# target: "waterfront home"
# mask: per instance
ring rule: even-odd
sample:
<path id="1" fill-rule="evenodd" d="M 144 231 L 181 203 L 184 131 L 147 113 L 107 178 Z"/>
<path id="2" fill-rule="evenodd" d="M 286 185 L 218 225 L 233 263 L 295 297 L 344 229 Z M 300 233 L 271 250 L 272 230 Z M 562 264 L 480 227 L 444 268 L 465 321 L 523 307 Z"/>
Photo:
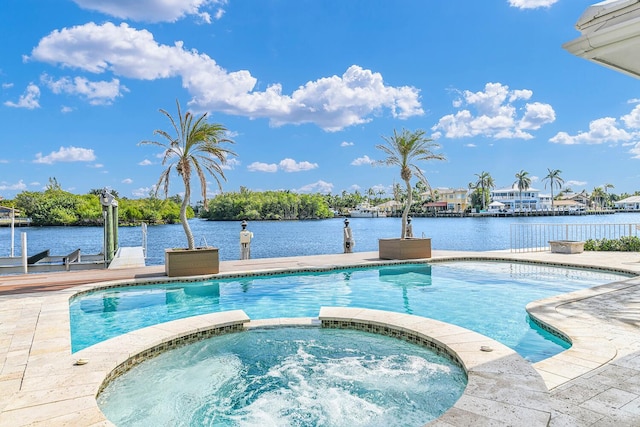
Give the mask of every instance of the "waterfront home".
<path id="1" fill-rule="evenodd" d="M 388 216 L 392 216 L 401 211 L 403 207 L 401 203 L 395 200 L 391 200 L 384 203 L 375 206 L 378 210 Z"/>
<path id="2" fill-rule="evenodd" d="M 632 196 L 621 200 L 614 202 L 615 209 L 629 210 L 640 211 L 640 196 Z"/>
<path id="3" fill-rule="evenodd" d="M 572 201 L 577 202 L 586 207 L 588 207 L 590 203 L 590 195 L 585 191 L 587 190 L 583 190 L 579 193 L 568 193 L 564 194 L 557 199 L 559 200 Z"/>
<path id="4" fill-rule="evenodd" d="M 433 193 L 435 200 L 422 206 L 432 211 L 447 211 L 453 213 L 460 213 L 465 211 L 469 207 L 468 190 L 463 188 L 459 188 L 455 189 L 451 188 L 438 188 L 433 191 Z M 428 199 L 432 194 L 431 192 L 425 192 L 421 194 L 421 199 L 424 201 Z"/>
<path id="5" fill-rule="evenodd" d="M 445 188 L 447 189 L 439 189 L 440 201 L 446 202 L 448 211 L 457 213 L 464 212 L 469 205 L 468 198 L 468 190 L 463 188 L 453 189 Z"/>
<path id="6" fill-rule="evenodd" d="M 491 201 L 494 202 L 499 202 L 505 205 L 504 208 L 509 211 L 532 211 L 542 209 L 540 202 L 540 190 L 529 188 L 521 192 L 515 184 L 514 186 L 500 189 L 492 189 L 490 193 Z M 549 198 L 549 210 L 550 208 L 550 196 Z"/>

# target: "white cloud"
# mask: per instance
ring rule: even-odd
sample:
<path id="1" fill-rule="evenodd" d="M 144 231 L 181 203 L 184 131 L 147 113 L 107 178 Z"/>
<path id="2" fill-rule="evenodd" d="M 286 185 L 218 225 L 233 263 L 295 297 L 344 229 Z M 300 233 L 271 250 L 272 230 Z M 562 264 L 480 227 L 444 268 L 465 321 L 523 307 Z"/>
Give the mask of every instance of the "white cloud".
<path id="1" fill-rule="evenodd" d="M 8 89 L 13 87 L 15 85 L 12 83 L 2 83 L 2 88 L 4 89 Z"/>
<path id="2" fill-rule="evenodd" d="M 4 159 L 0 159 L 0 164 L 8 164 L 9 162 L 8 160 Z"/>
<path id="3" fill-rule="evenodd" d="M 549 7 L 556 3 L 559 0 L 508 0 L 511 7 L 515 7 L 521 9 L 531 9 Z"/>
<path id="4" fill-rule="evenodd" d="M 74 109 L 71 107 L 66 106 L 62 106 L 60 111 L 65 114 L 68 113 L 72 112 Z"/>
<path id="5" fill-rule="evenodd" d="M 254 162 L 247 166 L 248 170 L 252 172 L 264 172 L 273 173 L 277 172 L 278 168 L 278 165 L 274 164 L 270 164 L 259 162 Z"/>
<path id="6" fill-rule="evenodd" d="M 240 165 L 241 163 L 240 161 L 235 158 L 228 158 L 225 164 L 221 166 L 222 169 L 227 170 L 231 170 L 235 169 L 235 167 Z"/>
<path id="7" fill-rule="evenodd" d="M 49 155 L 43 156 L 42 153 L 37 153 L 34 163 L 47 164 L 51 164 L 61 162 L 75 162 L 94 161 L 96 158 L 93 149 L 88 149 L 70 146 L 71 147 L 60 147 L 59 151 L 51 152 Z"/>
<path id="8" fill-rule="evenodd" d="M 192 94 L 191 107 L 199 109 L 254 118 L 268 118 L 273 126 L 292 124 L 313 123 L 328 131 L 337 131 L 349 126 L 369 122 L 372 116 L 387 108 L 393 117 L 403 119 L 423 114 L 418 89 L 409 86 L 393 87 L 385 84 L 381 75 L 353 64 L 342 74 L 307 82 L 289 95 L 282 93 L 282 86 L 278 83 L 271 84 L 263 91 L 255 91 L 257 80 L 246 70 L 230 72 L 221 67 L 208 55 L 184 48 L 182 42 L 176 42 L 173 46 L 158 44 L 148 30 L 137 30 L 123 23 L 118 26 L 108 22 L 102 25 L 92 23 L 54 31 L 42 39 L 32 51 L 30 59 L 95 73 L 109 72 L 122 77 L 142 80 L 181 77 L 183 86 Z"/>
<path id="9" fill-rule="evenodd" d="M 263 172 L 274 173 L 280 170 L 287 172 L 300 172 L 314 169 L 318 167 L 318 163 L 311 163 L 307 161 L 297 162 L 293 159 L 285 158 L 277 164 L 270 164 L 259 162 L 255 162 L 247 166 L 247 170 L 254 172 Z"/>
<path id="10" fill-rule="evenodd" d="M 279 162 L 279 169 L 285 172 L 297 172 L 310 170 L 314 169 L 318 167 L 318 163 L 311 163 L 307 161 L 297 162 L 294 160 L 289 158 L 285 158 Z"/>
<path id="11" fill-rule="evenodd" d="M 210 14 L 201 10 L 216 5 L 225 5 L 228 0 L 137 0 L 133 1 L 123 0 L 74 0 L 80 7 L 91 10 L 95 10 L 122 19 L 130 19 L 139 21 L 156 22 L 174 22 L 186 16 L 191 15 L 198 16 L 202 20 L 206 22 L 210 22 Z M 216 12 L 216 19 L 220 18 L 224 12 L 220 7 Z"/>
<path id="12" fill-rule="evenodd" d="M 628 114 L 621 117 L 621 119 L 625 124 L 629 128 L 636 129 L 640 129 L 640 105 L 636 105 L 632 111 Z"/>
<path id="13" fill-rule="evenodd" d="M 368 155 L 363 155 L 365 156 L 357 158 L 351 162 L 351 165 L 357 166 L 374 164 L 373 163 L 376 161 L 366 156 Z"/>
<path id="14" fill-rule="evenodd" d="M 96 164 L 90 165 L 89 166 L 89 167 L 96 168 L 103 168 L 104 166 L 103 164 L 97 163 Z"/>
<path id="15" fill-rule="evenodd" d="M 40 91 L 39 87 L 32 83 L 27 86 L 25 93 L 21 95 L 17 103 L 7 101 L 3 104 L 6 106 L 18 108 L 22 108 L 31 109 L 40 108 L 39 101 L 40 95 Z"/>
<path id="16" fill-rule="evenodd" d="M 12 184 L 5 182 L 0 182 L 0 191 L 20 191 L 25 190 L 27 189 L 27 185 L 21 180 L 19 182 Z"/>
<path id="17" fill-rule="evenodd" d="M 122 180 L 121 183 L 126 184 L 132 184 L 133 182 L 133 180 L 129 178 L 126 178 Z"/>
<path id="18" fill-rule="evenodd" d="M 295 192 L 300 193 L 317 193 L 328 194 L 332 192 L 334 185 L 326 182 L 322 180 L 320 180 L 314 183 L 306 185 L 298 189 L 294 190 Z"/>
<path id="19" fill-rule="evenodd" d="M 137 164 L 141 166 L 146 166 L 154 164 L 150 161 L 151 160 L 145 159 L 143 160 Z"/>
<path id="20" fill-rule="evenodd" d="M 150 194 L 154 189 L 153 187 L 143 187 L 132 190 L 131 194 L 135 197 L 140 197 L 145 198 L 143 197 L 148 197 Z"/>
<path id="21" fill-rule="evenodd" d="M 630 150 L 629 148 L 629 153 L 633 155 L 632 156 L 631 158 L 636 159 L 640 159 L 640 142 L 639 142 L 635 144 L 634 144 Z"/>
<path id="22" fill-rule="evenodd" d="M 586 186 L 587 182 L 588 181 L 569 180 L 564 182 L 563 188 L 572 188 L 575 192 L 577 187 L 582 187 Z"/>
<path id="23" fill-rule="evenodd" d="M 354 143 L 352 142 L 343 141 L 340 145 L 342 147 L 354 146 Z"/>
<path id="24" fill-rule="evenodd" d="M 129 92 L 125 86 L 121 85 L 119 79 L 113 79 L 110 81 L 102 81 L 92 82 L 83 77 L 76 77 L 72 79 L 68 77 L 64 77 L 58 80 L 55 80 L 45 74 L 41 79 L 55 94 L 59 94 L 64 93 L 74 95 L 79 95 L 85 98 L 93 105 L 110 105 L 117 97 L 121 97 L 123 91 Z"/>
<path id="25" fill-rule="evenodd" d="M 567 145 L 586 144 L 595 144 L 624 142 L 631 140 L 634 136 L 619 126 L 615 118 L 608 117 L 593 120 L 589 125 L 589 130 L 586 132 L 581 132 L 576 135 L 572 136 L 565 132 L 559 132 L 548 141 L 555 143 Z"/>
<path id="26" fill-rule="evenodd" d="M 525 113 L 519 124 L 520 129 L 535 130 L 539 129 L 542 125 L 554 122 L 556 118 L 554 109 L 550 105 L 537 102 L 526 104 L 525 109 Z"/>
<path id="27" fill-rule="evenodd" d="M 509 138 L 530 139 L 534 137 L 527 131 L 536 130 L 544 125 L 555 121 L 555 113 L 551 105 L 538 102 L 526 103 L 523 108 L 525 113 L 519 119 L 517 115 L 518 110 L 514 104 L 515 102 L 529 100 L 534 93 L 530 90 L 509 90 L 509 87 L 500 83 L 487 83 L 483 92 L 473 92 L 466 90 L 460 93 L 460 97 L 453 102 L 454 107 L 459 108 L 466 106 L 476 109 L 476 113 L 472 113 L 469 109 L 462 109 L 455 113 L 442 117 L 437 124 L 432 127 L 435 136 L 439 137 L 443 135 L 449 138 L 457 138 L 481 136 L 497 138 Z"/>

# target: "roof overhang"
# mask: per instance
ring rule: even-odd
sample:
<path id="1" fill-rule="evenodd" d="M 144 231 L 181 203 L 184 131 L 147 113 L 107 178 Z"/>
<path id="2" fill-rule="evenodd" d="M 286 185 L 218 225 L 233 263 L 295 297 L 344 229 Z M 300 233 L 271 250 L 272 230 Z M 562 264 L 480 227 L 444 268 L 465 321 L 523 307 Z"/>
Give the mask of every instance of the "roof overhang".
<path id="1" fill-rule="evenodd" d="M 588 7 L 576 24 L 576 28 L 583 34 L 579 38 L 564 44 L 563 48 L 575 55 L 640 79 L 640 0 L 607 0 Z"/>

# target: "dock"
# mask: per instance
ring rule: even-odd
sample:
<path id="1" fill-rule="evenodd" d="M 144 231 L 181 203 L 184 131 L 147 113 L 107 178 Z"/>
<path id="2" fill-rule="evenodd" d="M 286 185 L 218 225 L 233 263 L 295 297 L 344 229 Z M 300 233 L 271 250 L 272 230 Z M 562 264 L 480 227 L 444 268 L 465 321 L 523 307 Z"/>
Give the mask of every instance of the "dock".
<path id="1" fill-rule="evenodd" d="M 82 254 L 79 248 L 68 254 L 59 256 L 50 255 L 48 250 L 43 251 L 27 258 L 26 273 L 41 273 L 106 269 L 113 270 L 120 269 L 141 268 L 146 266 L 145 261 L 145 253 L 143 247 L 120 247 L 116 252 L 113 259 L 108 264 L 105 262 L 103 254 Z M 0 257 L 0 276 L 12 274 L 25 274 L 25 269 L 24 260 L 20 257 Z"/>

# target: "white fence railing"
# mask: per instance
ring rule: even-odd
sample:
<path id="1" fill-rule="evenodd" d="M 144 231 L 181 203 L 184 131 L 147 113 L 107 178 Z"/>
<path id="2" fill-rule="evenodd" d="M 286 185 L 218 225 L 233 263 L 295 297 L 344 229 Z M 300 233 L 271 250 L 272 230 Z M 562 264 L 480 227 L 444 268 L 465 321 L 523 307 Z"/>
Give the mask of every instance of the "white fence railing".
<path id="1" fill-rule="evenodd" d="M 537 252 L 549 250 L 549 241 L 558 240 L 583 241 L 591 239 L 595 240 L 600 239 L 617 239 L 627 236 L 633 236 L 640 237 L 640 224 L 512 224 L 510 228 L 510 244 L 511 252 Z"/>

